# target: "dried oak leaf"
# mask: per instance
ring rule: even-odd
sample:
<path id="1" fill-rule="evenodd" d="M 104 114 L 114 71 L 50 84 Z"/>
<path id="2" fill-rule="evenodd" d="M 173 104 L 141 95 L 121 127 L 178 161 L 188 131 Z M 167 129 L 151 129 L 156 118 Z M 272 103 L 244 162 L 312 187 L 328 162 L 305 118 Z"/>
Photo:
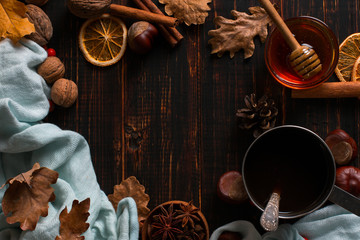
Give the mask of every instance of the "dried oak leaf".
<path id="1" fill-rule="evenodd" d="M 204 23 L 210 9 L 208 5 L 212 0 L 159 0 L 160 3 L 165 4 L 165 12 L 169 15 L 174 15 L 179 21 L 183 22 L 187 25 L 196 24 L 202 24 Z"/>
<path id="2" fill-rule="evenodd" d="M 80 204 L 78 200 L 73 201 L 71 210 L 68 214 L 67 207 L 61 212 L 59 217 L 60 221 L 60 236 L 56 236 L 55 240 L 83 240 L 86 238 L 83 236 L 79 236 L 83 233 L 89 228 L 89 223 L 86 222 L 90 214 L 89 215 L 90 201 L 90 197 L 80 202 Z"/>
<path id="3" fill-rule="evenodd" d="M 230 57 L 233 58 L 236 52 L 244 48 L 244 59 L 248 58 L 252 56 L 255 48 L 253 38 L 258 35 L 260 36 L 261 42 L 264 42 L 267 36 L 268 32 L 267 26 L 272 22 L 263 8 L 257 6 L 248 8 L 251 14 L 251 16 L 244 12 L 239 12 L 233 9 L 231 13 L 235 18 L 234 20 L 225 18 L 221 16 L 215 17 L 214 21 L 215 25 L 220 27 L 207 33 L 213 37 L 207 42 L 212 45 L 212 49 L 211 54 L 216 53 L 220 58 L 226 50 L 230 52 Z"/>
<path id="4" fill-rule="evenodd" d="M 132 197 L 135 201 L 137 206 L 138 214 L 138 218 L 139 222 L 145 219 L 149 213 L 150 209 L 146 207 L 150 199 L 148 194 L 145 193 L 145 187 L 142 185 L 140 183 L 134 176 L 131 176 L 123 181 L 118 185 L 114 185 L 114 193 L 109 195 L 108 196 L 108 197 L 114 208 L 116 211 L 119 201 L 122 199 L 126 197 Z"/>
<path id="5" fill-rule="evenodd" d="M 14 0 L 0 0 L 0 39 L 9 38 L 15 42 L 16 42 L 21 38 L 26 35 L 30 34 L 35 31 L 35 26 L 27 19 L 26 14 L 27 8 L 24 3 Z"/>
<path id="6" fill-rule="evenodd" d="M 58 176 L 57 172 L 42 166 L 41 169 L 39 163 L 35 163 L 32 169 L 13 178 L 8 180 L 1 188 L 2 188 L 7 184 L 9 184 L 9 188 L 5 192 L 2 202 L 2 208 L 5 215 L 7 215 L 11 212 L 12 214 L 6 219 L 9 224 L 20 222 L 20 226 L 22 230 L 34 230 L 40 217 L 40 216 L 45 217 L 48 215 L 48 202 L 51 202 L 55 200 L 54 190 L 50 185 L 56 183 Z"/>

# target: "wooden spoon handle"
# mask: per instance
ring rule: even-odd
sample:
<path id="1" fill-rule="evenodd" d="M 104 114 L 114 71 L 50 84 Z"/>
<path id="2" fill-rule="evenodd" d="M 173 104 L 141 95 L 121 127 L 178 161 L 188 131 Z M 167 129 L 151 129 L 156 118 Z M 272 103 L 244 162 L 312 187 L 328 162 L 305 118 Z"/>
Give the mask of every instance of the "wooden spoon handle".
<path id="1" fill-rule="evenodd" d="M 300 45 L 295 38 L 279 14 L 274 7 L 272 3 L 268 0 L 258 0 L 262 5 L 272 20 L 276 25 L 279 30 L 287 43 L 292 50 L 294 50 L 300 47 Z"/>

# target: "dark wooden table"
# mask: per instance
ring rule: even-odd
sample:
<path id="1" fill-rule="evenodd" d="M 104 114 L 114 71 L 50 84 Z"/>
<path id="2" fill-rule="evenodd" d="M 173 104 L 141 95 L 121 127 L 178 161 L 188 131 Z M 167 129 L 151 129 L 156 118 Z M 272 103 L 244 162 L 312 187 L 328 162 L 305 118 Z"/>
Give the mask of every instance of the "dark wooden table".
<path id="1" fill-rule="evenodd" d="M 266 68 L 264 60 L 264 47 L 259 38 L 255 38 L 256 49 L 252 58 L 244 60 L 243 52 L 238 53 L 231 60 L 228 53 L 221 58 L 211 54 L 208 31 L 215 28 L 213 20 L 216 15 L 232 18 L 230 11 L 234 9 L 248 13 L 248 7 L 260 5 L 257 1 L 230 1 L 215 0 L 209 5 L 211 9 L 205 23 L 201 25 L 188 27 L 184 25 L 178 27 L 184 38 L 178 47 L 170 48 L 163 38 L 159 37 L 153 50 L 146 55 L 140 56 L 128 49 L 123 59 L 113 66 L 102 68 L 94 66 L 86 61 L 79 50 L 77 37 L 81 26 L 84 21 L 70 14 L 66 7 L 66 1 L 50 0 L 43 8 L 53 22 L 54 34 L 48 46 L 55 49 L 59 58 L 64 62 L 66 69 L 65 77 L 74 80 L 79 88 L 79 98 L 75 105 L 68 109 L 56 108 L 46 120 L 64 129 L 76 131 L 86 138 L 90 146 L 93 163 L 100 186 L 107 195 L 113 192 L 113 186 L 130 176 L 136 176 L 145 187 L 151 199 L 149 205 L 150 209 L 165 201 L 178 199 L 188 201 L 193 200 L 196 206 L 200 206 L 208 221 L 211 232 L 220 226 L 231 221 L 240 219 L 252 221 L 257 225 L 260 214 L 259 210 L 247 203 L 237 206 L 229 205 L 219 200 L 216 194 L 216 185 L 219 178 L 224 172 L 231 170 L 241 170 L 242 159 L 248 146 L 254 140 L 251 133 L 238 129 L 235 114 L 237 109 L 244 106 L 244 96 L 254 92 L 259 96 L 267 94 L 274 99 L 279 109 L 279 114 L 276 125 L 295 124 L 308 128 L 323 137 L 330 131 L 336 128 L 343 128 L 359 143 L 359 102 L 356 98 L 340 99 L 291 99 L 290 89 L 284 88 L 271 77 Z M 284 1 L 276 1 L 283 18 L 304 15 L 311 15 L 327 23 L 341 42 L 349 35 L 358 31 L 360 14 L 358 1 L 322 0 L 304 0 Z M 142 138 L 139 146 L 134 145 L 128 129 L 134 129 Z M 133 1 L 113 1 L 113 2 L 135 7 Z M 338 81 L 334 74 L 329 81 Z M 156 1 L 161 10 L 165 8 Z M 126 20 L 128 28 L 132 21 Z"/>

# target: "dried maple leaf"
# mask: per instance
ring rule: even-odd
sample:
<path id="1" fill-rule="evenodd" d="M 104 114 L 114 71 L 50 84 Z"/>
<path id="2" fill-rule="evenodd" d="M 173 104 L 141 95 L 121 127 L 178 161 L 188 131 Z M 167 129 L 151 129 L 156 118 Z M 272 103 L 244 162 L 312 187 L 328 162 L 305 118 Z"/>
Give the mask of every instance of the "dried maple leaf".
<path id="1" fill-rule="evenodd" d="M 35 163 L 32 169 L 13 178 L 8 180 L 1 188 L 2 188 L 7 184 L 9 184 L 9 188 L 5 192 L 2 202 L 2 208 L 5 215 L 7 215 L 11 212 L 12 214 L 6 219 L 9 224 L 20 222 L 20 226 L 22 230 L 34 230 L 40 217 L 46 217 L 48 213 L 48 202 L 55 201 L 54 189 L 49 185 L 56 183 L 58 176 L 57 172 L 41 166 L 37 163 Z"/>
<path id="2" fill-rule="evenodd" d="M 87 198 L 81 202 L 74 200 L 72 204 L 72 208 L 70 212 L 67 211 L 67 207 L 61 212 L 59 217 L 60 221 L 60 236 L 56 236 L 55 240 L 82 240 L 86 238 L 80 235 L 86 231 L 89 227 L 89 223 L 86 222 L 89 216 L 90 198 Z"/>
<path id="3" fill-rule="evenodd" d="M 267 26 L 272 22 L 263 8 L 257 6 L 249 8 L 251 15 L 243 12 L 239 12 L 233 9 L 231 13 L 235 18 L 234 20 L 225 18 L 221 16 L 215 17 L 214 21 L 215 25 L 220 27 L 207 33 L 213 37 L 208 41 L 212 46 L 212 53 L 216 53 L 220 58 L 226 50 L 230 52 L 230 57 L 233 58 L 236 52 L 244 48 L 244 59 L 248 58 L 252 56 L 255 48 L 253 38 L 258 35 L 260 36 L 261 42 L 264 42 L 267 36 L 268 32 Z"/>
<path id="4" fill-rule="evenodd" d="M 139 183 L 135 176 L 131 176 L 119 184 L 114 186 L 114 193 L 109 195 L 108 197 L 110 201 L 113 205 L 114 209 L 117 209 L 118 204 L 120 200 L 126 197 L 131 197 L 135 200 L 137 207 L 138 212 L 138 216 L 139 222 L 143 220 L 147 217 L 148 213 L 149 215 L 150 209 L 146 207 L 150 199 L 148 194 L 145 193 L 145 187 Z"/>
<path id="5" fill-rule="evenodd" d="M 29 22 L 29 21 L 25 14 L 27 10 L 26 6 L 24 3 L 14 0 L 0 0 L 0 39 L 9 38 L 16 42 L 21 38 L 26 35 L 30 34 L 36 30 L 33 24 Z"/>
<path id="6" fill-rule="evenodd" d="M 165 12 L 169 15 L 174 15 L 179 21 L 183 22 L 187 25 L 196 24 L 202 24 L 204 23 L 210 9 L 208 5 L 212 0 L 159 0 L 160 3 L 165 4 Z"/>

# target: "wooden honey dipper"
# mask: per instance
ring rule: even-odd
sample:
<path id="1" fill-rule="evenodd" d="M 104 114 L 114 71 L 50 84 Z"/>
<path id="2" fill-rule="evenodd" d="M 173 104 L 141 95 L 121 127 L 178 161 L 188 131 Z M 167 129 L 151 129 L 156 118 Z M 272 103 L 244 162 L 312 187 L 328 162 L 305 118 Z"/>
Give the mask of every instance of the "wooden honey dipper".
<path id="1" fill-rule="evenodd" d="M 282 35 L 284 39 L 292 50 L 292 52 L 289 56 L 290 65 L 297 74 L 301 77 L 305 79 L 311 78 L 317 74 L 322 70 L 322 66 L 319 58 L 315 51 L 310 47 L 306 45 L 300 45 L 293 35 L 290 30 L 285 23 L 272 4 L 269 0 L 258 0 L 262 5 L 272 20 L 276 25 Z"/>

